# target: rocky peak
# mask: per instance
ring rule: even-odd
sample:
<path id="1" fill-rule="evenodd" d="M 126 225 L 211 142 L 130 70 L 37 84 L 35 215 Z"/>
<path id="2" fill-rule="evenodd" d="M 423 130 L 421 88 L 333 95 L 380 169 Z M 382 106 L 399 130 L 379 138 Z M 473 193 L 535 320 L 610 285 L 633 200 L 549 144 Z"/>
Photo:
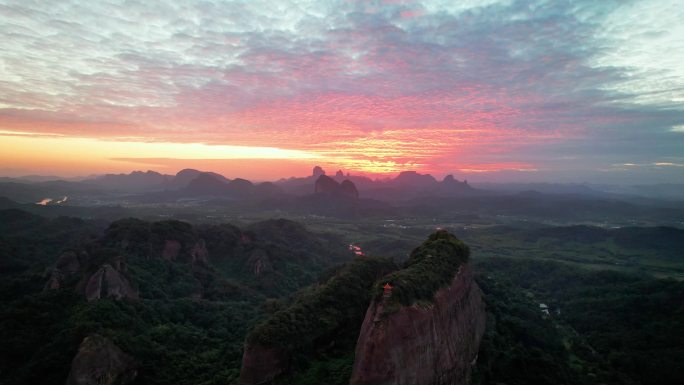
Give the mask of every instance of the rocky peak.
<path id="1" fill-rule="evenodd" d="M 126 354 L 117 346 L 113 342 L 106 338 L 98 335 L 92 335 L 85 338 L 81 343 L 77 353 L 72 361 L 70 370 L 67 381 L 67 385 L 126 385 L 133 382 L 137 374 L 136 366 L 132 357 Z"/>
<path id="2" fill-rule="evenodd" d="M 227 188 L 228 186 L 228 193 L 233 196 L 245 197 L 254 194 L 254 184 L 248 180 L 240 178 L 236 178 L 229 182 Z"/>
<path id="3" fill-rule="evenodd" d="M 315 166 L 313 169 L 312 176 L 315 178 L 317 178 L 321 176 L 321 175 L 325 175 L 325 171 L 319 166 Z"/>
<path id="4" fill-rule="evenodd" d="M 111 298 L 116 300 L 120 300 L 125 298 L 132 299 L 138 299 L 138 292 L 133 288 L 128 279 L 122 274 L 109 264 L 103 264 L 96 272 L 91 275 L 86 284 L 85 289 L 85 296 L 88 301 L 98 300 L 104 298 Z"/>
<path id="5" fill-rule="evenodd" d="M 394 262 L 385 258 L 367 257 L 356 259 L 344 265 L 331 277 L 312 292 L 297 297 L 289 307 L 280 310 L 252 330 L 246 337 L 239 385 L 258 385 L 270 383 L 278 377 L 287 375 L 292 368 L 290 364 L 294 354 L 301 359 L 302 355 L 321 353 L 333 347 L 352 350 L 347 338 L 341 336 L 358 331 L 363 313 L 369 305 L 369 295 L 374 281 L 395 268 Z"/>
<path id="6" fill-rule="evenodd" d="M 436 179 L 432 175 L 428 174 L 421 174 L 414 171 L 405 171 L 400 173 L 397 177 L 390 181 L 390 184 L 400 187 L 411 189 L 428 189 L 434 187 L 437 183 Z"/>
<path id="7" fill-rule="evenodd" d="M 359 194 L 357 189 L 353 182 L 345 179 L 341 184 L 332 178 L 325 175 L 321 175 L 316 181 L 314 190 L 317 194 L 321 193 L 330 194 L 338 194 L 358 198 Z"/>
<path id="8" fill-rule="evenodd" d="M 205 177 L 210 176 L 217 180 L 225 183 L 230 181 L 221 175 L 211 172 L 200 171 L 195 169 L 183 169 L 176 174 L 173 178 L 170 184 L 171 187 L 179 188 L 183 188 L 188 186 L 192 181 L 202 175 Z"/>
<path id="9" fill-rule="evenodd" d="M 413 252 L 404 269 L 383 278 L 384 285 L 378 284 L 375 297 L 367 311 L 362 325 L 355 352 L 355 359 L 350 385 L 402 384 L 423 385 L 455 385 L 468 384 L 472 367 L 476 359 L 486 320 L 485 307 L 480 289 L 475 282 L 467 258 L 468 248 L 446 231 L 437 231 L 424 244 Z M 449 278 L 445 285 L 435 284 Z M 427 286 L 433 286 L 438 289 L 433 291 Z"/>
<path id="10" fill-rule="evenodd" d="M 189 259 L 192 264 L 207 264 L 209 254 L 207 249 L 205 240 L 200 238 L 192 243 L 187 243 L 184 245 L 181 241 L 174 239 L 168 239 L 164 241 L 164 245 L 161 252 L 161 256 L 164 260 L 171 261 L 177 261 L 181 256 L 183 261 Z"/>
<path id="11" fill-rule="evenodd" d="M 257 278 L 261 278 L 263 274 L 273 272 L 273 267 L 270 259 L 267 253 L 263 250 L 259 249 L 254 249 L 250 254 L 249 258 L 247 262 L 252 269 L 253 274 Z"/>
<path id="12" fill-rule="evenodd" d="M 215 175 L 210 173 L 203 173 L 205 172 L 199 174 L 194 178 L 188 182 L 187 187 L 185 187 L 184 192 L 194 195 L 221 195 L 225 193 L 227 189 L 227 183 Z"/>
<path id="13" fill-rule="evenodd" d="M 171 261 L 175 260 L 178 256 L 181 250 L 182 246 L 180 242 L 176 240 L 170 239 L 165 240 L 163 249 L 161 254 L 162 258 L 166 260 Z"/>
<path id="14" fill-rule="evenodd" d="M 468 264 L 464 264 L 450 285 L 436 292 L 432 306 L 408 306 L 390 312 L 385 308 L 387 297 L 376 299 L 369 307 L 362 326 L 355 353 L 355 361 L 350 385 L 402 384 L 431 385 L 464 385 L 469 383 L 470 374 L 476 360 L 486 321 L 485 309 L 481 291 L 474 281 Z"/>
<path id="15" fill-rule="evenodd" d="M 359 193 L 354 183 L 349 180 L 345 179 L 340 185 L 339 191 L 343 194 L 346 195 L 356 198 L 357 198 L 359 197 Z"/>
<path id="16" fill-rule="evenodd" d="M 81 257 L 77 251 L 70 250 L 62 253 L 59 257 L 55 265 L 50 271 L 50 276 L 43 290 L 52 290 L 61 288 L 65 279 L 78 275 L 81 271 L 82 265 Z"/>
<path id="17" fill-rule="evenodd" d="M 208 264 L 208 253 L 204 239 L 199 239 L 193 246 L 190 251 L 191 260 L 192 264 Z"/>
<path id="18" fill-rule="evenodd" d="M 450 174 L 445 177 L 439 185 L 437 192 L 446 194 L 464 192 L 468 192 L 472 190 L 472 189 L 465 180 L 462 182 L 456 179 Z"/>
<path id="19" fill-rule="evenodd" d="M 320 175 L 315 183 L 314 189 L 315 193 L 331 193 L 336 192 L 339 188 L 339 184 L 333 179 L 325 175 Z"/>

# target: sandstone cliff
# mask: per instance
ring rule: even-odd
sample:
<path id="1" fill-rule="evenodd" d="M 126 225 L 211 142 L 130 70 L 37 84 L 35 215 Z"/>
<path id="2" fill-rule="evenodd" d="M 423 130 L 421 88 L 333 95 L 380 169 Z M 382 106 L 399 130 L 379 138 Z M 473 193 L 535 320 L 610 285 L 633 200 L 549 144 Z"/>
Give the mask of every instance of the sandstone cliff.
<path id="1" fill-rule="evenodd" d="M 444 230 L 438 230 L 412 252 L 402 269 L 397 270 L 373 257 L 359 257 L 325 284 L 306 291 L 289 307 L 277 312 L 251 332 L 246 339 L 240 385 L 256 385 L 305 378 L 326 383 L 326 375 L 296 364 L 315 360 L 344 360 L 344 356 L 355 350 L 355 361 L 350 385 L 458 385 L 468 383 L 471 368 L 475 361 L 485 326 L 485 310 L 481 291 L 475 282 L 468 262 L 469 250 L 465 244 Z"/>
<path id="2" fill-rule="evenodd" d="M 390 259 L 377 257 L 359 257 L 344 266 L 332 277 L 323 284 L 314 286 L 300 294 L 291 305 L 277 312 L 253 329 L 246 338 L 239 384 L 244 385 L 254 385 L 271 383 L 275 379 L 290 374 L 292 362 L 310 361 L 315 355 L 324 354 L 330 349 L 343 347 L 348 353 L 352 351 L 363 319 L 363 315 L 370 302 L 370 290 L 376 280 L 397 267 Z"/>
<path id="3" fill-rule="evenodd" d="M 116 300 L 120 300 L 125 298 L 132 299 L 138 299 L 138 294 L 125 276 L 108 264 L 104 264 L 93 274 L 89 278 L 85 286 L 84 293 L 87 301 L 92 301 L 104 298 L 111 298 Z"/>
<path id="4" fill-rule="evenodd" d="M 62 287 L 64 280 L 78 275 L 82 267 L 80 262 L 81 257 L 86 258 L 87 255 L 80 256 L 76 251 L 70 250 L 62 253 L 58 259 L 54 267 L 49 272 L 50 275 L 48 280 L 44 287 L 44 290 L 54 290 Z"/>
<path id="5" fill-rule="evenodd" d="M 85 338 L 80 345 L 77 353 L 72 362 L 71 367 L 67 381 L 67 385 L 125 385 L 133 382 L 137 374 L 135 366 L 134 360 L 108 339 L 97 335 L 93 335 Z"/>
<path id="6" fill-rule="evenodd" d="M 480 341 L 485 329 L 485 311 L 481 291 L 474 281 L 469 264 L 463 263 L 450 285 L 437 291 L 431 304 L 416 304 L 388 310 L 389 300 L 386 296 L 373 300 L 366 314 L 357 343 L 354 366 L 350 385 L 381 385 L 385 384 L 408 385 L 458 385 L 468 383 L 469 374 L 478 352 Z"/>
<path id="7" fill-rule="evenodd" d="M 245 345 L 239 382 L 242 385 L 254 385 L 267 384 L 271 382 L 276 378 L 289 370 L 290 360 L 290 355 L 285 348 L 277 347 L 269 347 L 258 344 L 251 344 L 247 343 Z"/>

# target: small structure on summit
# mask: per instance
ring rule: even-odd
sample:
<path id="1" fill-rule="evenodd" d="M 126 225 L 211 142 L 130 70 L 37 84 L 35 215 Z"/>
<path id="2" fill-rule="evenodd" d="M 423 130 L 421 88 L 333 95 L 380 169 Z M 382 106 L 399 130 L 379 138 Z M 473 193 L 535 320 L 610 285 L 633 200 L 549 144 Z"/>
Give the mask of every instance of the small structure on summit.
<path id="1" fill-rule="evenodd" d="M 383 287 L 383 296 L 384 298 L 388 298 L 391 297 L 392 293 L 393 286 L 388 283 L 386 283 Z"/>
<path id="2" fill-rule="evenodd" d="M 364 252 L 362 251 L 361 247 L 353 244 L 350 244 L 349 247 L 349 251 L 353 252 L 356 256 L 365 256 Z"/>
<path id="3" fill-rule="evenodd" d="M 544 318 L 550 317 L 550 311 L 549 306 L 543 303 L 540 303 L 539 306 L 540 309 Z"/>

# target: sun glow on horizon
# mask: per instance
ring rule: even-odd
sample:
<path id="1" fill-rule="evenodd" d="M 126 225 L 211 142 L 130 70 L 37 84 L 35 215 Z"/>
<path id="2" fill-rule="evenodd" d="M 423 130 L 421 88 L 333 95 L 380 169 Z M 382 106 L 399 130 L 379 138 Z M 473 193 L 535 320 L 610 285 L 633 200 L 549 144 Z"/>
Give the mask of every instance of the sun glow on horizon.
<path id="1" fill-rule="evenodd" d="M 44 135 L 33 133 L 3 131 L 0 135 L 0 162 L 7 167 L 30 170 L 37 172 L 55 172 L 75 176 L 95 172 L 130 171 L 131 164 L 167 168 L 160 160 L 167 159 L 180 159 L 188 161 L 252 160 L 295 161 L 309 161 L 314 162 L 320 158 L 317 154 L 301 150 L 254 146 L 213 145 L 201 143 L 183 143 L 138 141 L 124 140 L 120 141 L 91 138 Z M 274 169 L 279 169 L 276 162 Z"/>
<path id="2" fill-rule="evenodd" d="M 607 176 L 621 183 L 680 180 L 684 174 L 684 144 L 684 85 L 682 23 L 684 8 L 671 0 L 639 0 L 631 2 L 570 2 L 487 0 L 448 3 L 442 0 L 369 2 L 337 0 L 321 2 L 252 2 L 203 0 L 160 4 L 68 1 L 56 8 L 44 2 L 9 2 L 0 13 L 0 29 L 5 37 L 0 62 L 0 168 L 14 174 L 57 173 L 77 176 L 91 173 L 128 172 L 145 166 L 167 174 L 190 166 L 243 177 L 273 178 L 308 175 L 313 165 L 382 177 L 408 170 L 434 175 L 471 175 L 475 178 L 539 179 L 605 182 Z M 647 164 L 643 167 L 611 166 L 624 163 Z"/>
<path id="3" fill-rule="evenodd" d="M 108 154 L 106 158 L 164 158 L 203 159 L 243 159 L 248 158 L 271 159 L 315 159 L 318 155 L 304 151 L 272 147 L 227 145 L 219 145 L 200 143 L 184 143 L 120 140 L 107 140 L 83 137 L 45 136 L 41 134 L 6 131 L 0 131 L 3 143 L 0 147 L 5 153 L 17 153 L 29 146 L 35 151 L 39 149 L 41 153 L 54 154 L 61 154 L 67 152 L 72 156 Z M 78 151 L 78 154 L 74 153 L 74 149 Z"/>
<path id="4" fill-rule="evenodd" d="M 347 142 L 336 142 L 328 146 L 317 146 L 303 150 L 272 147 L 194 143 L 155 142 L 125 138 L 118 140 L 112 138 L 104 139 L 1 130 L 0 135 L 0 161 L 5 165 L 18 170 L 28 170 L 24 173 L 54 173 L 66 176 L 80 176 L 91 173 L 131 172 L 135 169 L 153 169 L 161 172 L 174 173 L 183 168 L 194 167 L 225 173 L 229 176 L 268 180 L 291 176 L 303 176 L 315 165 L 320 165 L 332 171 L 340 169 L 355 175 L 363 175 L 373 178 L 389 177 L 404 171 L 439 174 L 456 172 L 464 174 L 503 171 L 531 171 L 536 169 L 528 164 L 517 163 L 444 165 L 450 168 L 446 171 L 436 168 L 431 163 L 434 157 L 440 155 L 442 147 L 437 143 L 416 152 L 416 143 L 427 142 L 419 138 L 415 143 L 405 143 L 407 138 L 399 137 L 391 132 L 385 135 L 372 135 Z"/>

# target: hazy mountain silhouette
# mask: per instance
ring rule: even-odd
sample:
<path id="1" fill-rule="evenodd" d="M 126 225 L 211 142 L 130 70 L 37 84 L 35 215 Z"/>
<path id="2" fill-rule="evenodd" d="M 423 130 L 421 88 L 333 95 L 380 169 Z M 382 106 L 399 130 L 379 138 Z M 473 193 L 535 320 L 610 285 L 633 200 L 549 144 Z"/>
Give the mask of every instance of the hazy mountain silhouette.
<path id="1" fill-rule="evenodd" d="M 333 177 L 329 177 L 321 167 L 316 166 L 310 177 L 282 179 L 276 182 L 285 192 L 296 195 L 306 195 L 310 193 L 312 183 L 320 184 L 323 189 L 327 191 L 335 189 L 333 182 L 341 183 L 348 179 L 361 196 L 377 199 L 388 200 L 405 200 L 414 198 L 418 196 L 439 196 L 455 194 L 470 193 L 475 192 L 465 181 L 461 182 L 455 179 L 452 175 L 448 175 L 442 182 L 437 181 L 432 175 L 418 173 L 414 171 L 405 171 L 392 178 L 382 180 L 378 179 L 374 180 L 364 176 L 345 175 L 342 170 L 338 170 Z"/>
<path id="2" fill-rule="evenodd" d="M 199 172 L 195 177 L 188 181 L 188 182 L 184 188 L 179 191 L 184 195 L 191 196 L 214 195 L 225 195 L 228 191 L 228 186 L 227 181 L 223 180 L 212 174 Z"/>
<path id="3" fill-rule="evenodd" d="M 316 181 L 314 187 L 314 192 L 318 194 L 322 194 L 343 195 L 354 198 L 359 198 L 359 193 L 354 183 L 346 179 L 339 183 L 336 180 L 325 175 L 320 175 Z"/>
<path id="4" fill-rule="evenodd" d="M 177 195 L 182 196 L 200 197 L 201 196 L 213 196 L 237 199 L 262 199 L 282 194 L 282 190 L 277 186 L 269 182 L 255 184 L 248 180 L 240 178 L 229 180 L 218 174 L 214 173 L 200 173 L 188 183 L 187 187 L 181 189 Z"/>
<path id="5" fill-rule="evenodd" d="M 90 179 L 86 180 L 93 184 L 113 190 L 120 191 L 133 192 L 156 191 L 164 188 L 173 177 L 149 170 L 145 172 L 141 171 L 134 171 L 129 174 L 108 174 Z"/>
<path id="6" fill-rule="evenodd" d="M 226 183 L 230 180 L 224 177 L 224 176 L 217 173 L 211 172 L 202 171 L 194 169 L 183 169 L 176 174 L 173 178 L 168 185 L 170 189 L 178 189 L 186 187 L 195 179 L 199 176 L 203 174 L 207 174 L 213 176 L 213 177 Z"/>

